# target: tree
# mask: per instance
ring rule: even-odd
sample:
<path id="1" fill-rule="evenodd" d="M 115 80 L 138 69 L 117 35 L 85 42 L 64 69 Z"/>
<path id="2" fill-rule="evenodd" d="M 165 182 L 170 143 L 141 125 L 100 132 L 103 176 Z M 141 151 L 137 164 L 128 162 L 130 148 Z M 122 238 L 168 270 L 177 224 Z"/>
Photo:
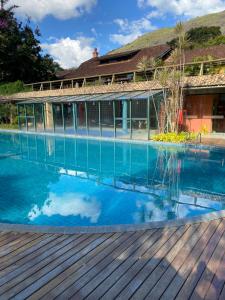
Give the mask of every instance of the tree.
<path id="1" fill-rule="evenodd" d="M 40 42 L 38 39 L 40 35 L 39 30 L 33 31 L 30 25 L 30 20 L 28 19 L 25 25 L 17 21 L 14 15 L 14 10 L 17 6 L 13 6 L 7 9 L 5 7 L 9 0 L 1 0 L 0 19 L 0 82 L 13 82 L 19 80 L 27 83 L 37 81 L 41 81 L 55 79 L 55 73 L 61 67 L 48 55 L 42 56 L 42 50 L 40 46 Z"/>
<path id="2" fill-rule="evenodd" d="M 203 44 L 210 40 L 211 39 L 213 39 L 221 35 L 222 34 L 220 28 L 221 27 L 213 26 L 208 27 L 204 26 L 205 27 L 199 27 L 190 29 L 187 33 L 188 38 L 192 44 L 196 45 L 197 44 Z"/>
<path id="3" fill-rule="evenodd" d="M 198 48 L 205 47 L 211 44 L 216 45 L 224 43 L 224 40 L 225 36 L 222 35 L 220 27 L 216 26 L 211 26 L 209 27 L 204 26 L 200 27 L 192 28 L 191 29 L 187 31 L 186 35 L 187 39 L 188 42 L 186 46 L 191 49 L 194 48 Z M 173 39 L 167 43 L 173 49 L 177 48 L 179 43 L 178 38 Z"/>
<path id="4" fill-rule="evenodd" d="M 140 60 L 137 65 L 137 69 L 141 72 L 143 72 L 146 80 L 148 81 L 147 71 L 150 69 L 153 69 L 163 65 L 163 61 L 161 59 L 157 58 L 148 58 L 147 56 L 143 56 Z"/>
<path id="5" fill-rule="evenodd" d="M 165 68 L 158 73 L 158 79 L 163 88 L 163 104 L 161 108 L 163 111 L 164 118 L 163 119 L 163 126 L 160 126 L 164 132 L 171 132 L 178 133 L 179 129 L 179 119 L 183 109 L 183 94 L 184 78 L 185 74 L 184 71 L 185 57 L 184 50 L 187 44 L 187 36 L 185 32 L 183 24 L 180 21 L 176 26 L 174 31 L 177 35 L 177 48 L 173 52 L 171 56 L 172 62 L 174 66 L 167 68 Z"/>

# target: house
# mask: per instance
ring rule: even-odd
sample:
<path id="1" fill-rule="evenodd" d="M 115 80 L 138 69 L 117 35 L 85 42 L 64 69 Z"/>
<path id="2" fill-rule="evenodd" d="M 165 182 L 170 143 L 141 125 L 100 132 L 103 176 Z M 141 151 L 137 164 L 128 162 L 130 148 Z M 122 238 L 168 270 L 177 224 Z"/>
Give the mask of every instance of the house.
<path id="1" fill-rule="evenodd" d="M 76 79 L 74 83 L 80 86 L 83 84 L 84 80 L 86 85 L 96 82 L 97 83 L 103 84 L 127 82 L 131 82 L 134 81 L 136 73 L 141 73 L 137 66 L 140 61 L 142 57 L 157 59 L 166 60 L 169 56 L 171 52 L 171 48 L 167 45 L 160 45 L 156 46 L 135 50 L 101 56 L 100 57 L 96 48 L 93 52 L 93 57 L 89 60 L 81 64 L 77 69 L 60 72 L 58 75 L 58 79 Z"/>
<path id="2" fill-rule="evenodd" d="M 14 100 L 21 101 L 18 106 L 19 110 L 19 122 L 20 128 L 30 131 L 38 131 L 57 132 L 71 134 L 109 137 L 131 139 L 148 139 L 158 132 L 163 130 L 160 119 L 160 113 L 162 109 L 163 94 L 161 84 L 156 79 L 157 72 L 163 68 L 171 68 L 171 54 L 172 50 L 166 44 L 152 47 L 115 54 L 99 56 L 96 48 L 91 59 L 83 63 L 76 69 L 60 72 L 56 81 L 36 83 L 30 85 L 33 91 L 14 95 Z M 184 130 L 199 132 L 199 131 L 212 132 L 225 132 L 225 75 L 224 71 L 225 61 L 225 44 L 202 49 L 186 50 L 184 68 L 186 76 L 184 82 L 184 99 L 183 122 L 182 126 Z M 146 74 L 137 67 L 143 57 L 163 60 L 164 66 L 152 67 L 147 69 Z"/>

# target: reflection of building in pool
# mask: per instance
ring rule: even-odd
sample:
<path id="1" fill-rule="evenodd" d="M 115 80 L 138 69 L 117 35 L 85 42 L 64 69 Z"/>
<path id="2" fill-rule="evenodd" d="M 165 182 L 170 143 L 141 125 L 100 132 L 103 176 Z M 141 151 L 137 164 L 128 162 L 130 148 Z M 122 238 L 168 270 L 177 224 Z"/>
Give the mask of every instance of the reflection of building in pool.
<path id="1" fill-rule="evenodd" d="M 21 150 L 21 139 L 17 136 L 12 136 L 12 139 L 7 145 L 5 141 L 0 145 L 4 145 L 7 149 L 0 149 L 9 154 L 1 158 L 1 164 L 2 168 L 0 171 L 0 202 L 1 214 L 0 218 L 2 222 L 12 223 L 12 218 L 14 223 L 23 224 L 28 222 L 28 215 L 33 206 L 34 202 L 38 208 L 42 207 L 49 193 L 49 184 L 53 184 L 57 182 L 59 178 L 59 174 L 55 173 L 55 174 L 50 173 L 48 169 L 39 164 L 34 164 L 28 160 L 26 161 L 21 160 L 22 153 Z M 32 152 L 32 146 L 30 143 L 25 149 L 23 146 L 24 156 L 28 151 Z M 36 181 L 36 177 L 40 177 L 38 183 Z M 33 176 L 30 176 L 31 167 Z M 7 174 L 5 174 L 4 170 L 7 170 Z M 24 192 L 25 191 L 26 195 L 24 198 Z M 38 175 L 41 174 L 41 177 Z"/>
<path id="2" fill-rule="evenodd" d="M 198 210 L 210 212 L 225 208 L 225 195 L 223 191 L 224 182 L 219 183 L 219 178 L 224 178 L 224 160 L 223 155 L 218 154 L 217 159 L 210 160 L 210 151 L 201 150 L 202 152 L 194 148 L 189 150 L 177 147 L 156 149 L 147 145 L 135 145 L 135 152 L 131 143 L 116 143 L 93 140 L 71 139 L 51 137 L 33 136 L 20 136 L 20 150 L 22 158 L 35 162 L 47 168 L 56 170 L 58 174 L 72 176 L 93 181 L 103 186 L 112 187 L 121 191 L 128 191 L 140 195 L 140 200 L 137 200 L 137 205 L 141 214 L 133 217 L 146 221 L 155 220 L 159 212 L 165 214 L 165 219 L 185 216 L 193 210 Z M 208 167 L 213 164 L 216 166 L 219 177 L 214 176 L 210 182 L 204 178 L 211 178 L 211 169 Z M 149 201 L 142 201 L 141 195 L 149 195 Z M 203 176 L 197 179 L 194 174 L 201 173 L 201 171 Z M 51 151 L 49 151 L 49 143 L 51 146 Z"/>

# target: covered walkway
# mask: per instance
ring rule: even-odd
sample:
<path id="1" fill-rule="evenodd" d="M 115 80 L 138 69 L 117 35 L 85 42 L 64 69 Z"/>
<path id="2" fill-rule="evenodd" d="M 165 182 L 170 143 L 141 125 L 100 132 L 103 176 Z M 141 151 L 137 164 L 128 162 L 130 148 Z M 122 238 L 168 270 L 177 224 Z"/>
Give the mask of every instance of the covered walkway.
<path id="1" fill-rule="evenodd" d="M 160 106 L 163 98 L 162 91 L 138 91 L 134 92 L 125 92 L 85 95 L 38 98 L 31 98 L 18 103 L 18 110 L 19 128 L 26 131 L 53 132 L 89 136 L 111 137 L 115 138 L 117 137 L 127 139 L 149 139 L 150 135 L 155 133 L 159 130 L 160 124 L 159 116 Z"/>

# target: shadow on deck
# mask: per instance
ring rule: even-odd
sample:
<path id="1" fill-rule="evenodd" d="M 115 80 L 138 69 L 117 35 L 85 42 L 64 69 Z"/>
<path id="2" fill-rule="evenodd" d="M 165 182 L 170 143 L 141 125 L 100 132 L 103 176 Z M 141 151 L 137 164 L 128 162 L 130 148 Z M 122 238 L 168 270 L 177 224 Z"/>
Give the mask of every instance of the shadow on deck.
<path id="1" fill-rule="evenodd" d="M 139 299 L 178 299 L 182 300 L 189 299 L 225 299 L 225 218 L 212 221 L 183 226 L 132 232 L 125 232 L 101 234 L 77 234 L 73 235 L 51 234 L 21 233 L 0 233 L 0 299 L 8 299 L 12 297 L 16 299 L 51 299 L 55 298 L 62 299 Z"/>

